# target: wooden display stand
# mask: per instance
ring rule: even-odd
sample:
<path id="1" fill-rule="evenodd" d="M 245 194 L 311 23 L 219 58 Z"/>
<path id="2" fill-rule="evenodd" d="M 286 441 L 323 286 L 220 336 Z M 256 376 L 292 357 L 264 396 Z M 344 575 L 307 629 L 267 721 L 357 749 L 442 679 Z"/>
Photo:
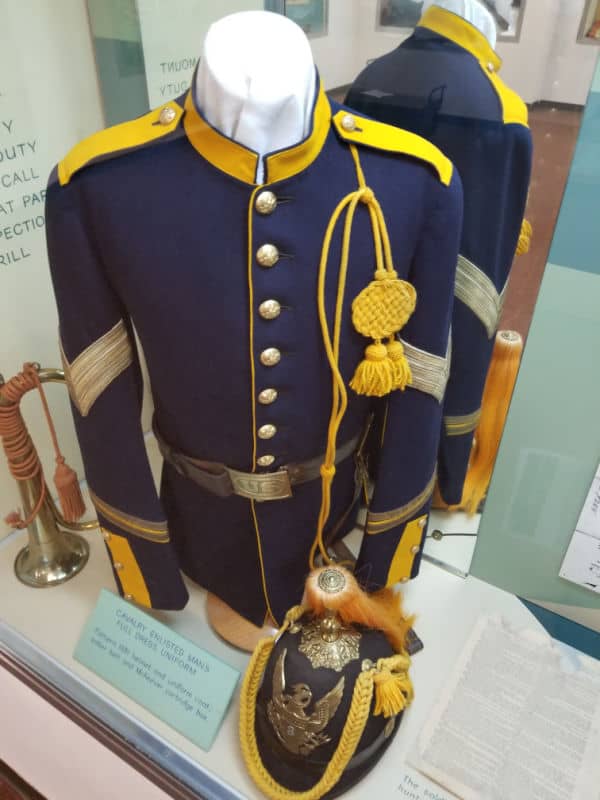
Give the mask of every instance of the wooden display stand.
<path id="1" fill-rule="evenodd" d="M 245 619 L 214 594 L 208 592 L 206 602 L 206 612 L 208 620 L 215 633 L 228 643 L 238 648 L 249 652 L 253 651 L 259 640 L 266 637 L 275 635 L 277 628 L 275 621 L 268 617 L 263 628 L 257 627 Z"/>

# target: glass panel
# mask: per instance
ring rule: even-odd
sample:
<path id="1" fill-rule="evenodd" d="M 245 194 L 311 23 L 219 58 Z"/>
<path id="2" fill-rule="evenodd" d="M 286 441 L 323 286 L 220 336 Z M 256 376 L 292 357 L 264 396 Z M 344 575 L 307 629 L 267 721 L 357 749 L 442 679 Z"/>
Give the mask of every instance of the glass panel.
<path id="1" fill-rule="evenodd" d="M 597 411 L 600 382 L 595 364 L 600 345 L 600 264 L 598 258 L 600 235 L 596 221 L 600 184 L 597 153 L 600 145 L 600 68 L 592 86 L 542 285 L 532 323 L 528 343 L 490 491 L 473 568 L 475 575 L 600 630 L 600 597 L 559 577 L 559 570 L 598 465 L 600 446 Z M 590 579 L 593 583 L 594 570 L 590 562 Z"/>

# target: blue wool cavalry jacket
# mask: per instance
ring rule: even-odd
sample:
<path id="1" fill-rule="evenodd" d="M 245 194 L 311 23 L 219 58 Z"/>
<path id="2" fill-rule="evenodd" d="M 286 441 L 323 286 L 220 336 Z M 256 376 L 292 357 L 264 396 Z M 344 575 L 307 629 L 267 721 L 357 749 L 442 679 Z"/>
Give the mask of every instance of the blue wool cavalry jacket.
<path id="1" fill-rule="evenodd" d="M 349 106 L 376 119 L 416 133 L 428 139 L 451 159 L 461 176 L 464 193 L 464 220 L 456 278 L 456 301 L 453 315 L 451 370 L 444 407 L 444 420 L 439 457 L 439 487 L 443 498 L 448 504 L 460 503 L 475 429 L 479 421 L 481 400 L 496 333 L 524 215 L 531 170 L 532 146 L 526 105 L 498 77 L 501 61 L 484 36 L 463 18 L 434 5 L 426 11 L 413 35 L 393 51 L 370 64 L 356 79 L 345 100 Z"/>
<path id="2" fill-rule="evenodd" d="M 183 608 L 188 596 L 180 570 L 258 625 L 269 612 L 280 623 L 287 608 L 300 601 L 321 500 L 320 477 L 294 486 L 290 497 L 265 501 L 253 496 L 217 496 L 184 476 L 169 462 L 164 465 L 159 498 L 152 479 L 140 423 L 142 383 L 133 330 L 137 331 L 148 366 L 157 431 L 178 452 L 252 475 L 275 475 L 287 465 L 322 458 L 326 446 L 332 399 L 332 374 L 324 349 L 317 309 L 317 274 L 327 225 L 338 202 L 359 185 L 350 145 L 357 148 L 366 182 L 380 202 L 388 224 L 397 273 L 416 287 L 417 307 L 401 334 L 414 377 L 411 387 L 382 399 L 360 396 L 351 391 L 337 442 L 340 447 L 358 437 L 375 406 L 388 405 L 377 480 L 357 567 L 367 584 L 383 586 L 417 574 L 435 474 L 462 206 L 460 180 L 439 150 L 418 137 L 352 114 L 328 100 L 320 87 L 315 96 L 310 133 L 300 144 L 265 156 L 264 183 L 256 184 L 257 155 L 209 126 L 190 93 L 140 118 L 100 132 L 76 146 L 55 169 L 47 193 L 47 245 L 59 314 L 61 346 L 86 473 L 120 591 L 146 607 Z M 360 204 L 353 221 L 338 362 L 347 385 L 369 342 L 351 325 L 351 300 L 372 280 L 375 261 L 368 210 Z M 337 463 L 326 535 L 343 536 L 353 527 L 358 507 L 353 457 Z M 333 323 L 342 237 L 342 224 L 334 230 L 325 289 L 327 324 Z"/>

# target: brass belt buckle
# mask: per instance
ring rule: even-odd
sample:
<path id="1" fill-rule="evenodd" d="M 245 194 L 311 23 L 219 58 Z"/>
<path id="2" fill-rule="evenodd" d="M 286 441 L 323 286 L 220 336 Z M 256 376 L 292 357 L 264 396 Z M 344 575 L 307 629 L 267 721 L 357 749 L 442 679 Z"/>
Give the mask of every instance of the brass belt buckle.
<path id="1" fill-rule="evenodd" d="M 257 501 L 266 501 L 284 499 L 292 496 L 292 491 L 289 473 L 284 469 L 271 473 L 257 474 L 228 469 L 235 494 Z"/>

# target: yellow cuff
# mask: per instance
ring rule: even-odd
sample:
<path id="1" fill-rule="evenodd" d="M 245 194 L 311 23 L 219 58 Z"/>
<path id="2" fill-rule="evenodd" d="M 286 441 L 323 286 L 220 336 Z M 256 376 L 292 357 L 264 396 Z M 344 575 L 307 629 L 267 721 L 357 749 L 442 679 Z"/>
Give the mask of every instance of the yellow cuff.
<path id="1" fill-rule="evenodd" d="M 410 578 L 411 573 L 415 556 L 419 553 L 423 537 L 427 522 L 427 515 L 423 515 L 407 523 L 390 565 L 386 583 L 386 586 L 391 586 L 399 582 L 407 582 Z"/>
<path id="2" fill-rule="evenodd" d="M 134 601 L 141 606 L 152 607 L 150 596 L 140 568 L 129 543 L 126 538 L 108 531 L 102 527 L 103 537 L 109 549 L 114 569 L 117 574 L 125 599 Z"/>

